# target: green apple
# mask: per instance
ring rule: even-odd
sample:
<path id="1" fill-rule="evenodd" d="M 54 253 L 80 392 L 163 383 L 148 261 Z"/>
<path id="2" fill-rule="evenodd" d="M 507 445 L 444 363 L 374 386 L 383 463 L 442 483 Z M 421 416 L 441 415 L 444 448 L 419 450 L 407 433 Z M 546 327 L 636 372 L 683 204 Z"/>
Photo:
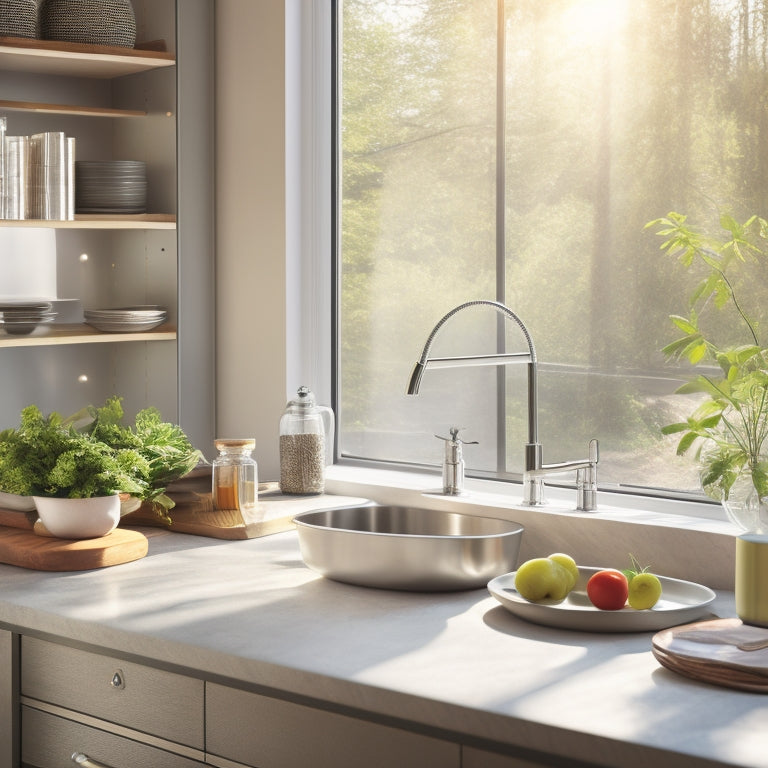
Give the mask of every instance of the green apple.
<path id="1" fill-rule="evenodd" d="M 569 574 L 569 591 L 573 589 L 578 581 L 579 575 L 578 567 L 574 559 L 569 555 L 562 553 L 556 553 L 549 555 L 549 559 L 554 561 L 564 567 Z"/>
<path id="2" fill-rule="evenodd" d="M 520 595 L 530 601 L 536 602 L 544 599 L 561 600 L 565 598 L 570 590 L 569 586 L 571 575 L 565 567 L 549 558 L 534 558 L 523 563 L 518 569 L 515 576 L 515 587 Z"/>
<path id="3" fill-rule="evenodd" d="M 631 578 L 628 587 L 628 603 L 633 609 L 642 610 L 652 608 L 658 601 L 662 592 L 662 586 L 658 577 L 653 574 L 646 572 L 641 572 Z"/>
<path id="4" fill-rule="evenodd" d="M 630 553 L 631 569 L 622 570 L 628 581 L 628 604 L 634 609 L 643 610 L 652 608 L 660 599 L 662 592 L 662 586 L 658 577 L 648 571 L 648 567 L 641 567 L 634 555 Z"/>

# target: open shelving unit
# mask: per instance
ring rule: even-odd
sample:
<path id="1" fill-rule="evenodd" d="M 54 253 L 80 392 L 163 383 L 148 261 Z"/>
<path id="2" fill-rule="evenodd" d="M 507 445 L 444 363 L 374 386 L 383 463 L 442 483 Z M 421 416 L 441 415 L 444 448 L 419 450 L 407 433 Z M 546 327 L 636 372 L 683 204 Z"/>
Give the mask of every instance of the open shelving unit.
<path id="1" fill-rule="evenodd" d="M 134 49 L 22 38 L 0 37 L 0 70 L 27 72 L 60 76 L 101 78 L 110 79 L 162 67 L 175 66 L 174 54 L 164 51 Z"/>
<path id="2" fill-rule="evenodd" d="M 49 325 L 41 328 L 42 335 L 19 335 L 7 334 L 0 337 L 0 348 L 53 346 L 58 345 L 112 343 L 121 343 L 139 341 L 167 341 L 176 339 L 176 329 L 170 326 L 161 326 L 150 331 L 118 333 L 104 333 L 84 324 Z"/>
<path id="3" fill-rule="evenodd" d="M 143 110 L 131 110 L 91 106 L 80 106 L 64 104 L 56 104 L 7 100 L 0 100 L 0 109 L 4 111 L 11 111 L 34 112 L 52 114 L 60 114 L 81 116 L 117 118 L 126 117 L 146 117 L 147 112 Z"/>
<path id="4" fill-rule="evenodd" d="M 115 215 L 99 214 L 76 214 L 75 219 L 71 221 L 30 219 L 24 220 L 0 220 L 0 226 L 22 228 L 86 229 L 140 229 L 144 230 L 155 229 L 176 229 L 176 216 L 172 214 L 119 214 Z"/>
<path id="5" fill-rule="evenodd" d="M 43 75 L 111 79 L 176 65 L 174 54 L 165 51 L 121 48 L 18 38 L 0 37 L 0 69 Z M 89 344 L 109 342 L 176 340 L 176 329 L 141 333 L 106 334 L 83 324 L 58 324 L 40 327 L 32 335 L 13 335 L 0 331 L 0 348 L 46 346 L 66 344 Z M 0 226 L 14 228 L 72 230 L 176 230 L 176 214 L 148 213 L 144 214 L 76 214 L 75 220 L 0 220 Z M 0 99 L 0 110 L 55 115 L 68 115 L 81 117 L 132 118 L 148 117 L 147 110 L 134 110 L 96 105 L 81 105 Z"/>
<path id="6" fill-rule="evenodd" d="M 213 441 L 214 405 L 213 368 L 213 186 L 205 183 L 213 158 L 213 0 L 157 0 L 135 6 L 139 33 L 159 40 L 132 49 L 0 36 L 0 112 L 9 118 L 8 134 L 23 135 L 58 130 L 76 138 L 78 159 L 133 159 L 146 161 L 149 180 L 149 214 L 76 214 L 74 220 L 0 220 L 0 233 L 7 242 L 25 244 L 55 238 L 55 256 L 41 256 L 49 279 L 55 279 L 56 296 L 65 297 L 60 313 L 76 299 L 86 308 L 158 303 L 169 308 L 168 322 L 150 331 L 107 333 L 77 321 L 77 314 L 61 314 L 54 323 L 42 324 L 28 334 L 8 334 L 0 325 L 0 385 L 5 397 L 0 409 L 0 430 L 17 420 L 20 406 L 35 402 L 45 411 L 73 412 L 83 405 L 117 393 L 125 399 L 126 413 L 151 405 L 182 426 L 195 444 L 206 450 Z M 13 270 L 25 270 L 24 250 L 15 245 L 13 259 L 9 285 L 0 285 L 0 297 L 31 297 L 31 266 L 19 282 Z M 165 39 L 176 48 L 166 51 Z"/>

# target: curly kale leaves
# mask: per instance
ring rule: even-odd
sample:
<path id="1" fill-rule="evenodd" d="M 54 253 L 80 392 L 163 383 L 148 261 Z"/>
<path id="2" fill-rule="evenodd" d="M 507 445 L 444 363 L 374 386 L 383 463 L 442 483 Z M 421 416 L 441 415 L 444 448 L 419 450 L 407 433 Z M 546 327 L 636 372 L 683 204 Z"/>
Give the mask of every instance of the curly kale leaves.
<path id="1" fill-rule="evenodd" d="M 80 498 L 112 494 L 117 492 L 140 493 L 143 489 L 133 469 L 119 461 L 114 451 L 65 425 L 60 415 L 54 412 L 45 418 L 36 406 L 29 406 L 22 410 L 20 427 L 0 432 L 0 488 L 9 493 L 67 498 Z"/>
<path id="2" fill-rule="evenodd" d="M 14 494 L 62 497 L 85 497 L 125 492 L 151 504 L 158 515 L 166 519 L 174 503 L 165 493 L 166 484 L 190 472 L 203 457 L 192 445 L 180 427 L 162 421 L 159 411 L 151 407 L 138 413 L 133 427 L 123 425 L 123 410 L 120 397 L 111 397 L 100 408 L 90 406 L 65 419 L 55 412 L 45 418 L 35 405 L 22 410 L 20 427 L 0 432 L 0 490 Z"/>
<path id="3" fill-rule="evenodd" d="M 123 413 L 120 398 L 112 397 L 100 408 L 91 408 L 92 422 L 85 428 L 93 439 L 102 442 L 119 453 L 135 451 L 143 460 L 136 467 L 139 478 L 146 486 L 146 492 L 136 495 L 144 501 L 150 502 L 158 515 L 167 519 L 167 512 L 175 503 L 165 494 L 165 488 L 170 482 L 186 475 L 204 458 L 201 452 L 195 449 L 181 428 L 169 422 L 163 422 L 159 411 L 155 408 L 147 408 L 139 412 L 132 427 L 122 426 Z"/>

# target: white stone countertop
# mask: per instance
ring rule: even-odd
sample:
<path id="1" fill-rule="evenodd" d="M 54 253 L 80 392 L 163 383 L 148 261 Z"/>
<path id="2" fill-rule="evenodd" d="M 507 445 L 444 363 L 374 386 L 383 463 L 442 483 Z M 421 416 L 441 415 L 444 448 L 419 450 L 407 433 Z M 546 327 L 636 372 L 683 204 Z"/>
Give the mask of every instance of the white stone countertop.
<path id="1" fill-rule="evenodd" d="M 245 541 L 227 541 L 144 529 L 150 539 L 149 554 L 142 560 L 96 571 L 50 574 L 0 564 L 0 625 L 182 667 L 205 677 L 272 689 L 404 722 L 462 741 L 485 740 L 606 766 L 768 766 L 768 697 L 694 682 L 661 667 L 650 652 L 652 633 L 605 635 L 553 629 L 530 624 L 509 613 L 483 590 L 445 594 L 411 594 L 368 589 L 324 580 L 302 564 L 296 531 Z M 720 592 L 712 612 L 720 617 L 735 616 L 732 593 Z"/>

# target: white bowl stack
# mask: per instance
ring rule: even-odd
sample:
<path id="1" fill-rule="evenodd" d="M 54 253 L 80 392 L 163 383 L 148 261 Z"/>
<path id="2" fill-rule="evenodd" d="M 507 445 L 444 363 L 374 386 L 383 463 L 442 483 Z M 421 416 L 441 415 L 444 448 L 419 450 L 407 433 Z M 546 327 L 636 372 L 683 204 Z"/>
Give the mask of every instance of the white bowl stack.
<path id="1" fill-rule="evenodd" d="M 150 330 L 162 324 L 167 319 L 167 310 L 163 307 L 156 305 L 139 305 L 112 309 L 84 310 L 85 322 L 98 330 L 106 332 L 137 332 Z"/>
<path id="2" fill-rule="evenodd" d="M 136 214 L 145 213 L 147 208 L 147 190 L 146 163 L 139 161 L 76 161 L 75 166 L 76 213 L 119 214 Z"/>

